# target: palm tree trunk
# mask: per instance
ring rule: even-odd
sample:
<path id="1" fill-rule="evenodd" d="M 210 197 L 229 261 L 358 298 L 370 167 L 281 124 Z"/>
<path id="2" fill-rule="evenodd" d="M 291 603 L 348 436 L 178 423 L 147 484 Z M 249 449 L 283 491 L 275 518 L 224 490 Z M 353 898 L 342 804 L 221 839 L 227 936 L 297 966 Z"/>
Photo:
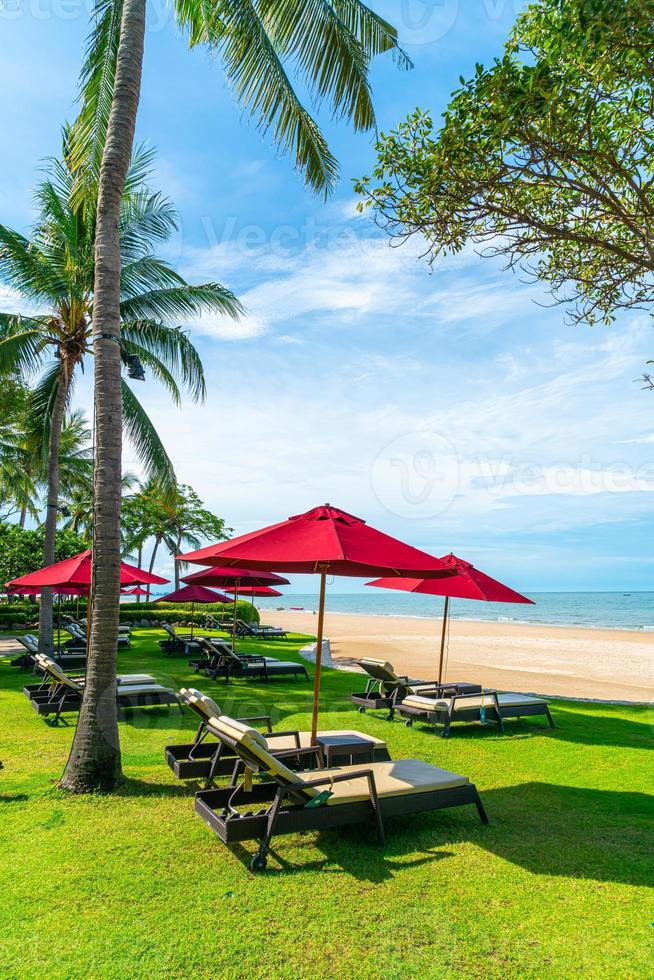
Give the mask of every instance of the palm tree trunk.
<path id="1" fill-rule="evenodd" d="M 43 566 L 50 565 L 55 559 L 56 530 L 59 484 L 59 449 L 69 385 L 69 375 L 62 362 L 57 390 L 50 421 L 47 470 L 47 500 L 44 530 Z M 52 656 L 54 644 L 53 639 L 53 594 L 51 589 L 42 589 L 39 613 L 39 653 Z"/>
<path id="2" fill-rule="evenodd" d="M 151 555 L 148 572 L 152 573 L 158 549 L 161 539 L 160 537 L 156 537 Z M 146 601 L 149 602 L 150 600 L 151 586 L 149 582 L 147 585 L 147 594 Z"/>
<path id="3" fill-rule="evenodd" d="M 94 473 L 94 526 L 90 638 L 84 694 L 70 757 L 61 784 L 73 792 L 90 792 L 96 789 L 112 790 L 122 781 L 122 774 L 116 699 L 116 657 L 119 614 L 119 595 L 122 414 L 120 374 L 120 280 L 121 264 L 119 226 L 121 200 L 131 155 L 140 91 L 144 39 L 146 0 L 124 0 L 113 97 L 100 175 L 96 229 L 93 334 L 95 370 L 96 455 Z"/>
<path id="4" fill-rule="evenodd" d="M 141 568 L 142 558 L 142 544 L 139 544 L 137 554 L 137 567 Z M 139 594 L 136 598 L 137 605 L 141 603 L 141 595 Z"/>
<path id="5" fill-rule="evenodd" d="M 180 563 L 175 560 L 175 556 L 180 553 L 181 549 L 181 534 L 177 541 L 175 554 L 173 555 L 174 571 L 175 590 L 177 591 L 180 587 Z"/>

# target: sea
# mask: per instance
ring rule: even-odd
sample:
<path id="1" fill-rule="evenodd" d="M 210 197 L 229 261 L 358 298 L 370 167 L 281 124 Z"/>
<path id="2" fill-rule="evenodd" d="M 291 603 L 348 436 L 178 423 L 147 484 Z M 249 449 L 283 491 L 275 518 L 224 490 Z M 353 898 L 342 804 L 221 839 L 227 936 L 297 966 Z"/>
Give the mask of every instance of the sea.
<path id="1" fill-rule="evenodd" d="M 450 601 L 450 613 L 453 619 L 514 623 L 623 629 L 654 632 L 654 592 L 542 592 L 527 594 L 536 604 L 503 604 L 454 599 Z M 368 593 L 340 593 L 329 590 L 327 603 L 329 612 L 356 615 L 397 616 L 420 618 L 441 616 L 443 608 L 442 598 L 392 591 L 372 590 Z M 317 594 L 288 594 L 276 599 L 255 599 L 258 609 L 299 609 L 314 611 L 317 607 Z"/>

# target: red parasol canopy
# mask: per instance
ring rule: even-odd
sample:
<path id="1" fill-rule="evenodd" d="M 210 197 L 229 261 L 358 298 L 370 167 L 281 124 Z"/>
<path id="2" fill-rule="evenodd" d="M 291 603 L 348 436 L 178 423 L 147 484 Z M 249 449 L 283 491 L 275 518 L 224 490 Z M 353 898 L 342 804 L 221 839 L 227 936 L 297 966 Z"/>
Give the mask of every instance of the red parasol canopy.
<path id="1" fill-rule="evenodd" d="M 140 587 L 141 586 L 137 586 L 133 588 L 121 588 L 121 594 L 127 596 L 147 596 L 148 594 L 147 590 Z"/>
<path id="2" fill-rule="evenodd" d="M 384 577 L 366 584 L 370 586 L 426 594 L 493 602 L 533 604 L 533 601 L 477 569 L 470 563 L 452 554 L 444 555 L 441 560 L 456 572 L 454 576 L 443 579 L 425 579 Z"/>
<path id="3" fill-rule="evenodd" d="M 268 527 L 177 557 L 186 562 L 208 565 L 237 566 L 252 569 L 273 568 L 290 573 L 318 573 L 324 569 L 330 575 L 357 577 L 390 574 L 421 577 L 437 577 L 454 574 L 452 570 L 438 559 L 369 526 L 362 520 L 327 504 Z"/>
<path id="4" fill-rule="evenodd" d="M 88 586 L 83 586 L 70 585 L 52 588 L 52 592 L 56 595 L 81 596 L 86 596 L 88 593 Z M 7 585 L 6 590 L 8 594 L 14 594 L 29 595 L 34 593 L 40 591 L 42 587 L 26 586 L 17 586 Z"/>
<path id="5" fill-rule="evenodd" d="M 182 578 L 182 581 L 193 584 L 221 587 L 235 586 L 240 593 L 242 587 L 263 587 L 272 584 L 289 584 L 288 580 L 272 572 L 266 571 L 255 572 L 244 568 L 216 568 L 212 567 L 193 573 Z"/>
<path id="6" fill-rule="evenodd" d="M 445 599 L 441 637 L 438 682 L 442 683 L 450 597 L 493 602 L 533 604 L 533 601 L 475 568 L 472 564 L 451 553 L 440 559 L 457 573 L 453 577 L 439 580 L 404 577 L 400 578 L 386 577 L 365 584 L 370 586 L 431 595 L 443 595 Z"/>
<path id="7" fill-rule="evenodd" d="M 357 577 L 373 575 L 414 575 L 423 578 L 453 575 L 453 570 L 438 559 L 366 525 L 364 521 L 330 505 L 326 504 L 276 524 L 178 557 L 185 561 L 215 566 L 238 566 L 251 569 L 272 568 L 291 573 L 318 573 L 321 577 L 316 649 L 311 743 L 316 744 L 325 604 L 326 575 Z"/>
<path id="8" fill-rule="evenodd" d="M 90 549 L 77 555 L 15 579 L 6 584 L 8 588 L 27 586 L 37 589 L 44 588 L 54 588 L 65 585 L 79 585 L 88 586 L 91 581 L 91 559 L 92 553 Z M 131 584 L 165 584 L 168 580 L 131 565 L 125 562 L 120 563 L 120 586 Z"/>
<path id="9" fill-rule="evenodd" d="M 232 601 L 231 598 L 220 593 L 215 592 L 201 585 L 195 584 L 191 584 L 183 587 L 169 594 L 154 600 L 157 602 L 167 602 L 178 603 L 188 602 L 193 603 L 197 602 L 202 603 L 228 603 Z"/>
<path id="10" fill-rule="evenodd" d="M 248 585 L 244 586 L 241 586 L 237 589 L 233 587 L 226 587 L 225 592 L 237 592 L 242 595 L 246 595 L 254 597 L 279 597 L 283 595 L 283 593 L 275 589 L 268 586 L 257 586 Z"/>

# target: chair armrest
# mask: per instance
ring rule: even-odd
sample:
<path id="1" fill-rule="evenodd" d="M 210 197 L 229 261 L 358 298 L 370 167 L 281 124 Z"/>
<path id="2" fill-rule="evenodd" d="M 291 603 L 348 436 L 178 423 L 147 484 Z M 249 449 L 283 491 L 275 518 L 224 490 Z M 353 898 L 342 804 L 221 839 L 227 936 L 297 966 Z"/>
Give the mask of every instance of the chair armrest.
<path id="1" fill-rule="evenodd" d="M 292 758 L 297 758 L 298 756 L 315 755 L 321 764 L 324 760 L 323 752 L 321 746 L 313 746 L 299 747 L 285 750 L 275 751 L 274 753 L 275 757 L 281 759 L 289 757 Z"/>
<path id="2" fill-rule="evenodd" d="M 266 737 L 268 737 L 273 734 L 272 731 L 271 719 L 269 715 L 264 715 L 260 716 L 252 716 L 240 717 L 235 720 L 242 722 L 265 722 L 267 730 Z"/>

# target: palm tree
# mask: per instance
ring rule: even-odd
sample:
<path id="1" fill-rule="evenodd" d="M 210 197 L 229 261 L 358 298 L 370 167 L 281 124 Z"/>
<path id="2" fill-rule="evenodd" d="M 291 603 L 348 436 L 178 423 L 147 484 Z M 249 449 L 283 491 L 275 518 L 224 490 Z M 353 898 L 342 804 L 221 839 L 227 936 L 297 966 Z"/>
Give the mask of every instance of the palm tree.
<path id="1" fill-rule="evenodd" d="M 0 224 L 0 280 L 14 288 L 34 306 L 32 315 L 0 314 L 0 376 L 40 374 L 30 400 L 31 429 L 37 433 L 47 471 L 47 491 L 43 564 L 53 562 L 61 477 L 60 465 L 62 429 L 77 370 L 82 369 L 90 350 L 96 302 L 94 290 L 96 220 L 94 209 L 76 201 L 74 178 L 67 161 L 69 133 L 64 133 L 64 161 L 52 161 L 49 174 L 37 187 L 38 216 L 30 239 Z M 231 292 L 218 284 L 190 285 L 155 253 L 156 246 L 166 242 L 177 226 L 177 216 L 169 200 L 146 189 L 152 154 L 141 149 L 134 156 L 120 198 L 117 224 L 122 264 L 117 270 L 119 288 L 119 317 L 122 328 L 121 345 L 115 345 L 119 365 L 136 357 L 167 388 L 173 400 L 179 404 L 181 383 L 196 400 L 204 397 L 205 381 L 200 357 L 184 331 L 176 323 L 207 309 L 237 316 L 240 306 Z M 116 410 L 147 471 L 166 487 L 175 487 L 174 469 L 147 414 L 126 381 L 119 377 Z M 43 590 L 40 608 L 39 646 L 46 652 L 52 647 L 52 600 L 48 590 Z M 98 443 L 103 439 L 105 420 L 103 415 L 97 421 Z"/>
<path id="2" fill-rule="evenodd" d="M 74 743 L 62 785 L 77 792 L 113 786 L 122 778 L 115 706 L 115 648 L 119 603 L 118 557 L 120 546 L 120 282 L 120 238 L 115 229 L 131 154 L 140 95 L 147 0 L 96 0 L 95 20 L 83 73 L 82 107 L 71 152 L 72 167 L 77 171 L 80 200 L 88 196 L 88 187 L 98 183 L 93 346 L 96 358 L 95 401 L 98 428 L 93 572 L 95 591 L 85 692 Z M 299 99 L 287 70 L 292 69 L 315 101 L 329 100 L 335 114 L 352 122 L 356 131 L 369 131 L 376 125 L 368 76 L 371 57 L 392 50 L 399 59 L 396 30 L 358 0 L 174 0 L 177 23 L 192 45 L 201 45 L 220 55 L 226 76 L 243 110 L 256 117 L 262 130 L 271 129 L 276 146 L 295 155 L 296 164 L 314 191 L 327 194 L 335 182 L 338 167 L 320 130 Z"/>

